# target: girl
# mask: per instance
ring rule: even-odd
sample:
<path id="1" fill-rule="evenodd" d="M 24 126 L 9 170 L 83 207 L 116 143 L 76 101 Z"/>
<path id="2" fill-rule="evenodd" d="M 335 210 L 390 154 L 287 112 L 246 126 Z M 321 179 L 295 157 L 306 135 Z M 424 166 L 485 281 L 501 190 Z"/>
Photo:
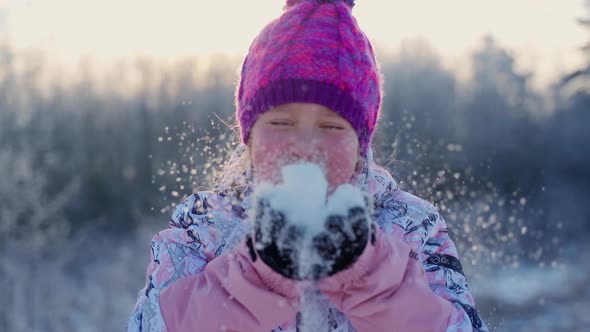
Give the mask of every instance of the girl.
<path id="1" fill-rule="evenodd" d="M 353 0 L 287 0 L 282 16 L 267 25 L 254 40 L 242 65 L 240 81 L 236 94 L 237 114 L 242 141 L 231 157 L 217 186 L 210 192 L 199 192 L 185 199 L 172 215 L 168 228 L 152 238 L 151 260 L 147 270 L 146 287 L 141 290 L 128 325 L 128 331 L 297 331 L 301 329 L 320 331 L 488 331 L 474 307 L 455 246 L 449 237 L 445 222 L 433 205 L 400 189 L 389 173 L 374 163 L 370 146 L 381 106 L 382 79 L 371 45 L 352 15 Z M 314 221 L 324 225 L 310 250 L 332 264 L 320 264 L 310 274 L 301 275 L 293 258 L 303 233 L 288 216 L 254 195 L 261 183 L 282 183 L 284 166 L 303 161 L 320 166 L 325 174 L 329 195 L 349 183 L 372 199 L 372 204 L 358 205 L 347 214 Z M 264 226 L 271 228 L 263 242 Z"/>

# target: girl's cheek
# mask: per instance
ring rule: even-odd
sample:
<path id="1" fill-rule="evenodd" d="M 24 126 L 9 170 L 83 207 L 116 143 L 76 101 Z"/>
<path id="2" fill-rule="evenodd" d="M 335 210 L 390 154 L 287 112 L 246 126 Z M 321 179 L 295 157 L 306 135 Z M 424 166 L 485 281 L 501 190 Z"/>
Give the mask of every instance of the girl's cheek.
<path id="1" fill-rule="evenodd" d="M 280 171 L 283 166 L 289 163 L 288 156 L 289 144 L 279 137 L 268 137 L 263 141 L 253 143 L 257 145 L 253 149 L 252 159 L 254 168 L 254 174 L 256 182 L 269 181 L 276 184 L 281 181 L 281 173 Z"/>
<path id="2" fill-rule="evenodd" d="M 343 155 L 334 156 L 329 165 L 329 181 L 332 186 L 337 186 L 346 183 L 348 183 L 354 174 L 356 163 L 356 158 L 350 158 L 341 156 Z"/>
<path id="3" fill-rule="evenodd" d="M 330 142 L 329 152 L 327 157 L 328 175 L 328 179 L 330 186 L 332 192 L 337 186 L 350 182 L 354 174 L 359 155 L 358 146 L 358 141 L 355 140 L 356 136 L 352 137 L 345 137 L 336 141 Z"/>
<path id="4" fill-rule="evenodd" d="M 275 182 L 276 174 L 275 175 L 277 166 L 274 161 L 276 161 L 278 156 L 278 151 L 271 146 L 261 146 L 254 150 L 253 157 L 254 174 L 257 181 L 268 181 Z"/>

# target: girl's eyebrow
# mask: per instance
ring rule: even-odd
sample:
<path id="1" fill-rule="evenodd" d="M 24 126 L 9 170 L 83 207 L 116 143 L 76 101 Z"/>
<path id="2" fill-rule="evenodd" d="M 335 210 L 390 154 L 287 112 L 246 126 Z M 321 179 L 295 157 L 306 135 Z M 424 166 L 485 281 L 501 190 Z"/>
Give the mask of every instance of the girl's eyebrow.
<path id="1" fill-rule="evenodd" d="M 321 108 L 320 110 L 321 114 L 325 115 L 336 116 L 341 116 L 338 113 L 330 109 L 326 108 Z"/>
<path id="2" fill-rule="evenodd" d="M 270 118 L 289 118 L 292 117 L 288 114 L 279 112 L 273 113 L 267 112 L 267 117 Z"/>
<path id="3" fill-rule="evenodd" d="M 286 110 L 282 110 L 274 108 L 274 109 L 269 110 L 263 113 L 263 114 L 274 115 L 285 115 L 289 113 L 284 111 Z"/>
<path id="4" fill-rule="evenodd" d="M 340 119 L 345 121 L 347 120 L 343 118 L 338 114 L 334 112 L 327 110 L 323 110 L 320 115 L 324 117 L 328 117 L 333 118 L 340 120 Z"/>

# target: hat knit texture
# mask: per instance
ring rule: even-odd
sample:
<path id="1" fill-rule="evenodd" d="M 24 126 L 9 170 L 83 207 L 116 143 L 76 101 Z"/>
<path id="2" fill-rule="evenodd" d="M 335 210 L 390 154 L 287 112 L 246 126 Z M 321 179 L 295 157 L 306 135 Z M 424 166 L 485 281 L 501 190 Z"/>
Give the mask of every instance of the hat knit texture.
<path id="1" fill-rule="evenodd" d="M 253 41 L 242 65 L 240 80 L 236 93 L 237 116 L 240 126 L 242 141 L 247 143 L 253 124 L 260 115 L 268 110 L 283 104 L 296 102 L 320 104 L 338 113 L 350 123 L 357 133 L 362 154 L 370 145 L 380 111 L 382 96 L 382 77 L 370 42 L 360 28 L 352 14 L 355 0 L 288 0 L 281 16 L 268 24 Z"/>

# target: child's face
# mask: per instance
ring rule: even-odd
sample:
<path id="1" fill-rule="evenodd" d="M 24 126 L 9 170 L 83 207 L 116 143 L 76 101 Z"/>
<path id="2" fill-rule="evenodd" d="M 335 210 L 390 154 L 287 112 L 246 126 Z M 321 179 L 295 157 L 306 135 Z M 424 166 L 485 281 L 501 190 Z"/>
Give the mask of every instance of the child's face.
<path id="1" fill-rule="evenodd" d="M 306 103 L 291 103 L 279 106 L 264 113 L 257 119 L 251 131 L 249 143 L 254 171 L 254 178 L 256 182 L 269 181 L 276 184 L 281 182 L 281 168 L 285 165 L 301 161 L 306 161 L 319 164 L 325 172 L 331 193 L 338 185 L 350 182 L 355 173 L 355 167 L 360 157 L 359 142 L 355 131 L 348 121 L 335 112 L 321 105 Z"/>

